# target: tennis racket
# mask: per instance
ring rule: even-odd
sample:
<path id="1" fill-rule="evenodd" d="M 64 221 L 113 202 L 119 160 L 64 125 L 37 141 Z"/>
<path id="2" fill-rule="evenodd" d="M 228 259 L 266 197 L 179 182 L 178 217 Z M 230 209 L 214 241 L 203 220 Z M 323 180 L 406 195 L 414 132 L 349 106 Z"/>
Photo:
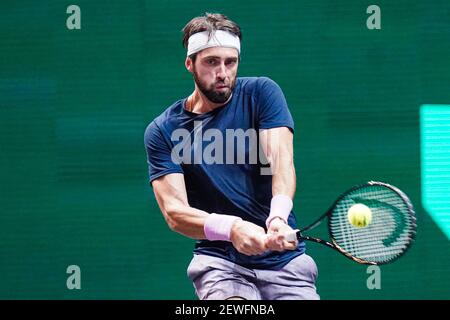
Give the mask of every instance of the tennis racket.
<path id="1" fill-rule="evenodd" d="M 377 265 L 391 263 L 404 254 L 411 245 L 415 237 L 416 229 L 416 220 L 414 210 L 410 200 L 400 189 L 386 183 L 371 181 L 362 185 L 355 186 L 344 193 L 337 199 L 327 212 L 310 225 L 300 230 L 295 230 L 285 236 L 286 241 L 304 240 L 313 241 L 327 246 L 338 251 L 345 256 L 359 263 Z M 356 227 L 349 222 L 348 211 L 354 204 L 362 204 L 370 208 L 372 218 L 370 223 L 364 227 Z M 317 226 L 327 219 L 330 242 L 303 234 Z"/>

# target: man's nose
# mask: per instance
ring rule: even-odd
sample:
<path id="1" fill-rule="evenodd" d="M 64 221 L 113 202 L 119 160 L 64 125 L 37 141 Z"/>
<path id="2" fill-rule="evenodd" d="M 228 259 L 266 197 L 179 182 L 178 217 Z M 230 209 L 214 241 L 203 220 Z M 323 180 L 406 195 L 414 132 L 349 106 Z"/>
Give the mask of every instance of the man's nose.
<path id="1" fill-rule="evenodd" d="M 218 67 L 217 74 L 217 78 L 224 79 L 226 78 L 226 68 L 224 63 L 223 63 Z"/>

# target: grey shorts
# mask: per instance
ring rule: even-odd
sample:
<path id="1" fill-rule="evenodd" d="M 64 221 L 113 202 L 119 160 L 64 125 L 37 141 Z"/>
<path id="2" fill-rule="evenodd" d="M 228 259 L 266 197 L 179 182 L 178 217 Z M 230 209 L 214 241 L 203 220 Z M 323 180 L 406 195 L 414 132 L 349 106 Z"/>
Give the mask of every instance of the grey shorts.
<path id="1" fill-rule="evenodd" d="M 271 270 L 249 269 L 220 258 L 206 255 L 195 255 L 188 266 L 187 273 L 194 285 L 195 291 L 199 299 L 204 300 L 224 300 L 233 297 L 240 297 L 249 300 L 318 300 L 320 298 L 316 291 L 315 283 L 318 273 L 317 267 L 313 259 L 305 253 L 292 260 L 280 270 Z"/>

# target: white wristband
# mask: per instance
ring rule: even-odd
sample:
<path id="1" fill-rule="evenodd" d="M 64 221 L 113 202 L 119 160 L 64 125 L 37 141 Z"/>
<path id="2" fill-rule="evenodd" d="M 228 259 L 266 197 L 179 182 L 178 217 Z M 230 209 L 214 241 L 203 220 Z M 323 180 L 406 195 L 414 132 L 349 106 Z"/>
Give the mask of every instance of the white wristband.
<path id="1" fill-rule="evenodd" d="M 219 240 L 222 241 L 230 241 L 231 229 L 235 221 L 242 220 L 240 217 L 228 215 L 218 214 L 212 213 L 205 219 L 204 228 L 204 232 L 207 239 L 213 241 Z"/>
<path id="2" fill-rule="evenodd" d="M 293 203 L 291 198 L 288 196 L 280 194 L 273 196 L 271 203 L 270 212 L 269 216 L 266 220 L 266 227 L 269 228 L 271 222 L 274 218 L 278 218 L 282 219 L 286 224 L 288 219 L 288 218 L 293 207 Z"/>

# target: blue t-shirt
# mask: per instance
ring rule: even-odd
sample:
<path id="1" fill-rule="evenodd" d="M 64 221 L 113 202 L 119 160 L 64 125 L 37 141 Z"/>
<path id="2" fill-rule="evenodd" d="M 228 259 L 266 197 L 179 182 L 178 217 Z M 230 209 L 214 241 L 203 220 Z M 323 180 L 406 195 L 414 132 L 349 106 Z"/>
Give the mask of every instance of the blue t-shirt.
<path id="1" fill-rule="evenodd" d="M 176 102 L 150 123 L 145 132 L 145 143 L 147 155 L 150 181 L 171 173 L 182 173 L 184 176 L 189 204 L 193 207 L 211 213 L 234 215 L 265 228 L 265 221 L 269 214 L 272 195 L 272 176 L 261 172 L 268 169 L 267 161 L 259 153 L 259 146 L 254 139 L 258 134 L 258 130 L 279 127 L 287 127 L 294 131 L 294 123 L 281 89 L 274 81 L 265 77 L 247 77 L 237 79 L 231 100 L 226 104 L 207 113 L 197 114 L 187 111 L 185 107 L 186 98 Z M 270 251 L 258 256 L 249 256 L 239 253 L 230 242 L 220 241 L 198 240 L 195 246 L 194 253 L 220 257 L 248 268 L 263 269 L 280 269 L 292 259 L 305 251 L 305 242 L 300 242 L 296 250 L 280 252 Z M 297 228 L 294 215 L 292 211 L 287 221 L 292 228 Z"/>

